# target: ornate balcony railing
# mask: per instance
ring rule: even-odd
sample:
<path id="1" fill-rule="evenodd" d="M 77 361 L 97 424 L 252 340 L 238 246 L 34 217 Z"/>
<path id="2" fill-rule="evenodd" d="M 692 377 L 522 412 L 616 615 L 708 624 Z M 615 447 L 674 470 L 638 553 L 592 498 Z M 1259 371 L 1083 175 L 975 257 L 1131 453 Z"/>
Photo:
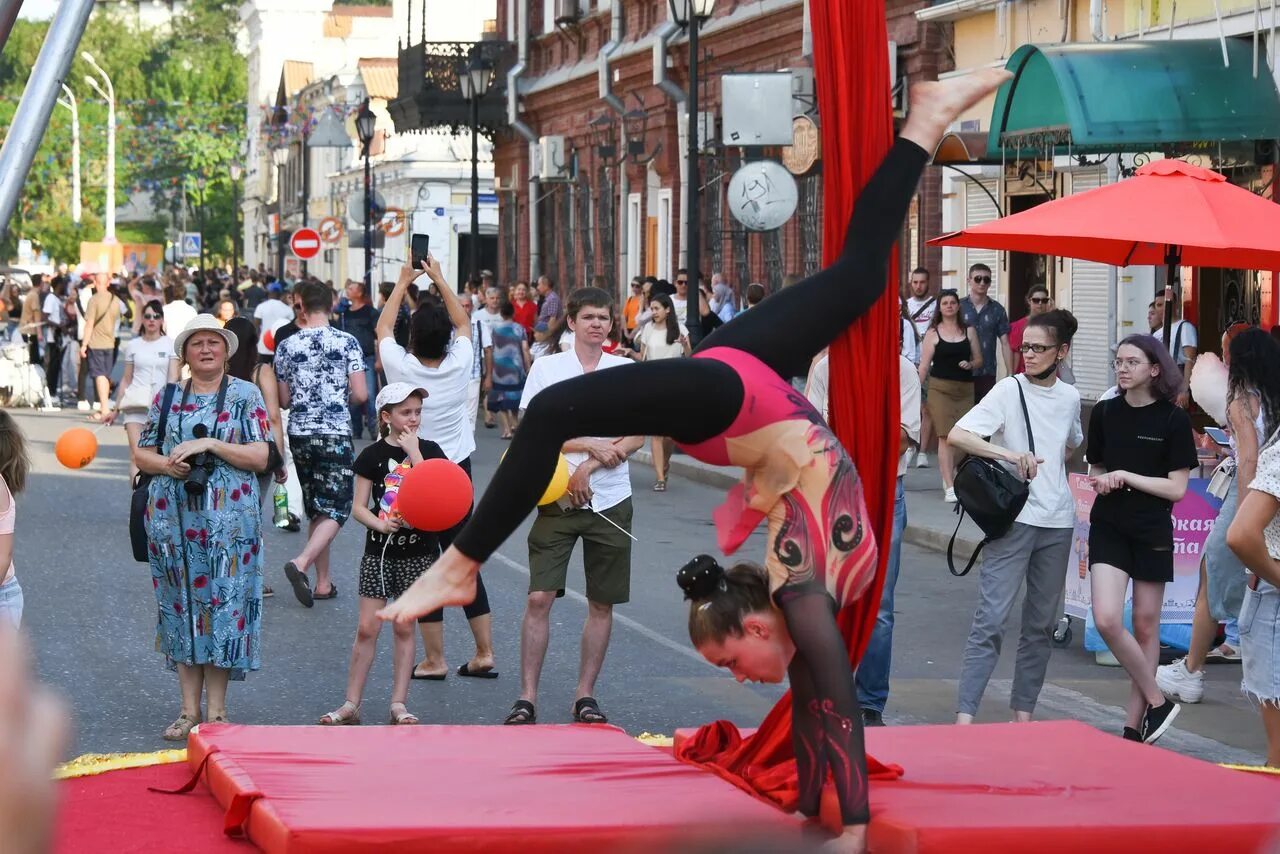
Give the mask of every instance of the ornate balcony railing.
<path id="1" fill-rule="evenodd" d="M 515 62 L 515 46 L 509 42 L 494 40 L 475 42 L 423 42 L 401 47 L 398 54 L 398 97 L 389 103 L 388 108 L 398 133 L 445 128 L 456 130 L 470 125 L 470 105 L 462 96 L 459 83 L 459 71 L 476 59 L 487 62 L 493 70 L 492 83 L 479 104 L 479 126 L 489 135 L 506 126 L 506 75 Z"/>

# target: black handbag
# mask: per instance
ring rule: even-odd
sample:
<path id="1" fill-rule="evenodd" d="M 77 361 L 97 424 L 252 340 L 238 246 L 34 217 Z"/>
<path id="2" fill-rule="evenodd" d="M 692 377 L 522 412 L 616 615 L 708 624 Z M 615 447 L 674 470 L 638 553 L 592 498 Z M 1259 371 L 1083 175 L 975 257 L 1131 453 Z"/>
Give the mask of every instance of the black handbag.
<path id="1" fill-rule="evenodd" d="M 145 517 L 148 500 L 148 491 L 153 475 L 139 471 L 134 478 L 129 520 L 129 531 L 134 559 L 139 562 L 148 562 L 148 546 L 149 542 L 145 526 Z M 177 385 L 170 382 L 165 388 L 159 412 L 158 431 L 158 451 L 163 455 L 163 444 L 165 440 L 167 420 Z"/>
<path id="2" fill-rule="evenodd" d="M 1007 535 L 1029 498 L 1029 482 L 1012 473 L 997 461 L 981 457 L 969 456 L 957 468 L 953 486 L 957 500 L 955 512 L 960 516 L 947 549 L 949 571 L 957 578 L 968 574 L 985 544 Z M 967 512 L 984 534 L 984 538 L 977 546 L 963 570 L 957 571 L 953 558 L 953 550 L 960 526 Z M 1030 453 L 1035 454 L 1035 445 L 1022 382 L 1015 377 L 1026 427 Z"/>

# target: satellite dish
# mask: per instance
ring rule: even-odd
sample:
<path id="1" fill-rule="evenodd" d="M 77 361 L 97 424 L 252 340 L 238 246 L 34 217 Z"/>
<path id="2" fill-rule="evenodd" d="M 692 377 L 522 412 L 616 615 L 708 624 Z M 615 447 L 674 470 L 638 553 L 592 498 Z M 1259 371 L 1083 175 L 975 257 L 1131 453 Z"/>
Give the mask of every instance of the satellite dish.
<path id="1" fill-rule="evenodd" d="M 757 231 L 769 231 L 779 228 L 794 215 L 798 204 L 798 190 L 793 176 L 778 162 L 761 160 L 749 163 L 739 168 L 731 178 L 728 189 L 728 202 L 730 210 L 735 219 L 749 229 Z"/>
<path id="2" fill-rule="evenodd" d="M 363 208 L 365 203 L 364 189 L 353 191 L 347 198 L 346 205 L 347 216 L 349 223 L 362 228 L 364 224 Z M 375 190 L 372 195 L 372 208 L 371 221 L 376 225 L 384 217 L 386 210 L 386 203 L 380 193 Z"/>

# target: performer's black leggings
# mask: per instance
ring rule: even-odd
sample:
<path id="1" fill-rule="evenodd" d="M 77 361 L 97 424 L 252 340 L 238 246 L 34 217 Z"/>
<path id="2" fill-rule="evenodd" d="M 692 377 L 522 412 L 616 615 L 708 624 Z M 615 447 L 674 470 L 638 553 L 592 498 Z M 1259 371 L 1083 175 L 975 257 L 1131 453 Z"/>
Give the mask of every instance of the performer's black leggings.
<path id="1" fill-rule="evenodd" d="M 561 382 L 542 390 L 531 403 L 509 449 L 471 520 L 454 541 L 461 553 L 483 563 L 533 508 L 552 477 L 562 443 L 581 436 L 665 435 L 687 444 L 702 442 L 726 430 L 737 416 L 744 400 L 743 384 L 734 369 L 714 359 L 677 359 L 622 366 Z M 698 350 L 729 346 L 754 355 L 784 378 L 805 374 L 812 359 L 869 309 L 885 290 L 887 259 L 929 155 L 912 142 L 898 139 L 860 196 L 848 226 L 841 256 L 829 267 L 734 318 L 704 340 Z M 800 811 L 817 816 L 823 783 L 829 770 L 836 781 L 844 823 L 857 825 L 868 821 L 866 771 L 861 721 L 848 654 L 834 617 L 834 601 L 819 584 L 784 587 L 776 597 L 797 650 L 788 671 L 793 693 L 793 738 L 800 780 Z"/>

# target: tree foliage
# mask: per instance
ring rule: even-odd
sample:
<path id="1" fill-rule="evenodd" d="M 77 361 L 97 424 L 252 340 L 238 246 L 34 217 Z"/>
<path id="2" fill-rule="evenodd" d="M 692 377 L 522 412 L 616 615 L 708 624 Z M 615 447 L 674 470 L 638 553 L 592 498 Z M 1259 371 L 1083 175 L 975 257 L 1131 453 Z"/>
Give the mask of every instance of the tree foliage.
<path id="1" fill-rule="evenodd" d="M 85 81 L 95 73 L 79 52 L 89 52 L 110 77 L 117 101 L 116 168 L 115 181 L 118 206 L 135 196 L 149 200 L 170 232 L 184 221 L 193 232 L 202 220 L 206 250 L 212 258 L 230 257 L 235 218 L 229 165 L 242 159 L 246 110 L 246 63 L 236 49 L 237 4 L 226 0 L 192 0 L 167 30 L 139 29 L 128 15 L 98 4 L 88 24 L 66 82 L 78 99 L 81 148 L 82 222 L 78 229 L 71 221 L 71 113 L 56 106 L 37 153 L 15 216 L 0 250 L 0 255 L 12 257 L 18 238 L 31 238 L 56 260 L 76 262 L 81 240 L 101 240 L 105 201 L 107 104 Z M 47 31 L 48 22 L 18 21 L 0 57 L 0 126 L 9 127 Z M 155 224 L 130 230 L 156 234 Z"/>

